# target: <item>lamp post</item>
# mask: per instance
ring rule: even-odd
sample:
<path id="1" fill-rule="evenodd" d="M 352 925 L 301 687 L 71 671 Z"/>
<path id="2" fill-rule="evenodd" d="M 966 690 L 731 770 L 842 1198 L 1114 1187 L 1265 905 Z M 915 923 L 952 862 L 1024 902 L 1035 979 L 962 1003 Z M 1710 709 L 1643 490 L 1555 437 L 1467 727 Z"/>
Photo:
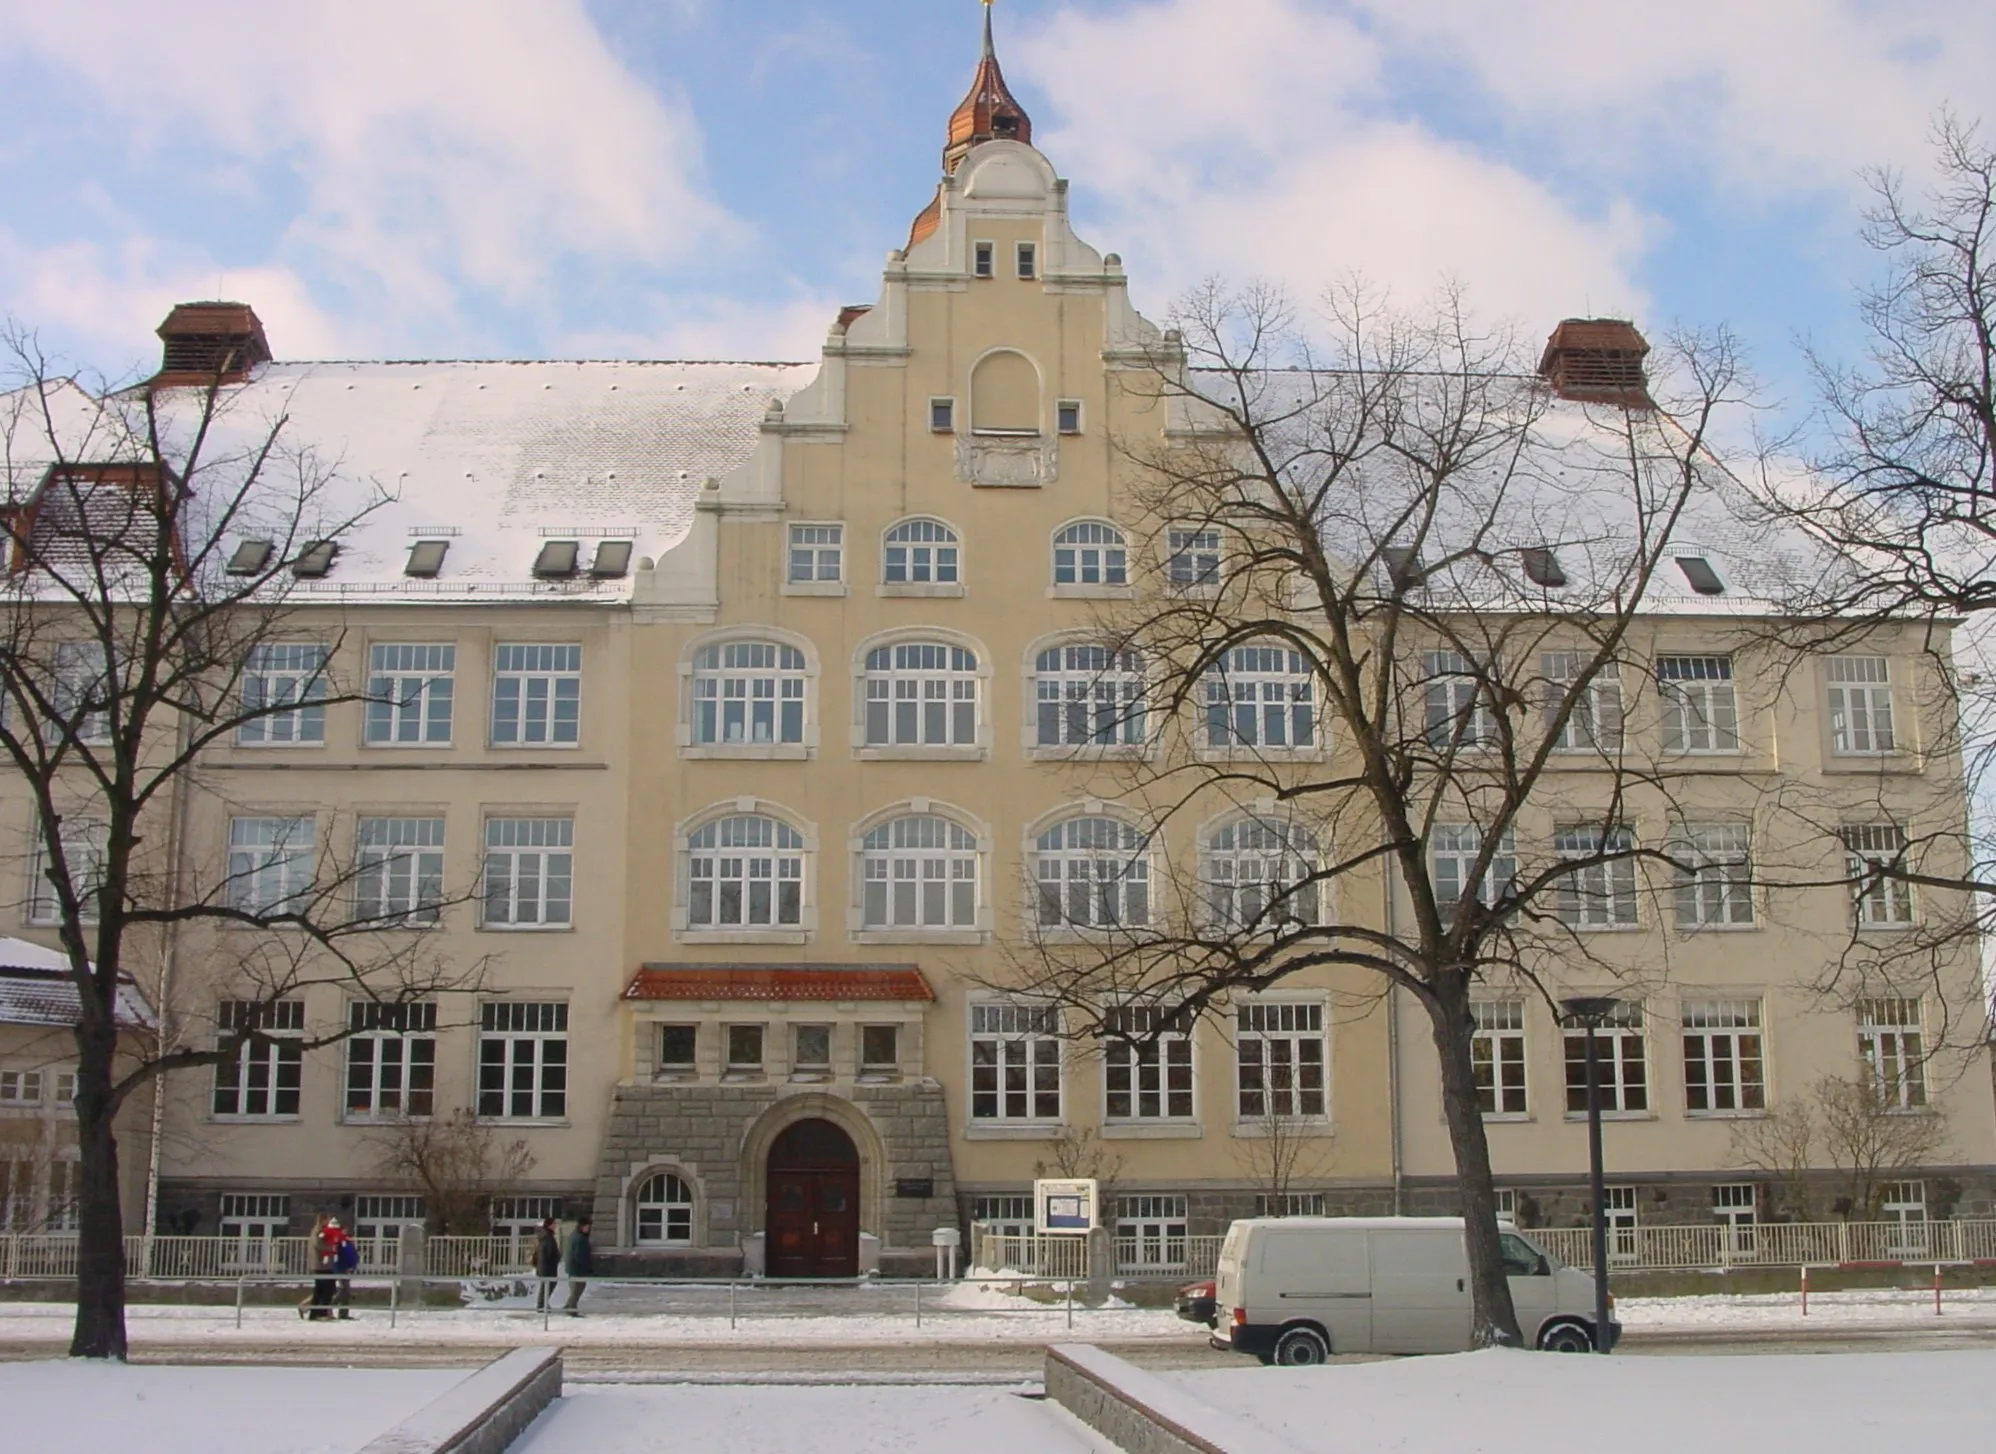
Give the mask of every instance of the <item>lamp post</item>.
<path id="1" fill-rule="evenodd" d="M 1608 1285 L 1607 1224 L 1605 1210 L 1599 1063 L 1597 1031 L 1613 1015 L 1620 1002 L 1612 997 L 1585 996 L 1562 999 L 1561 1006 L 1567 1021 L 1585 1030 L 1585 1052 L 1595 1295 L 1595 1341 L 1597 1353 L 1606 1354 L 1610 1351 L 1608 1335 L 1609 1290 Z"/>

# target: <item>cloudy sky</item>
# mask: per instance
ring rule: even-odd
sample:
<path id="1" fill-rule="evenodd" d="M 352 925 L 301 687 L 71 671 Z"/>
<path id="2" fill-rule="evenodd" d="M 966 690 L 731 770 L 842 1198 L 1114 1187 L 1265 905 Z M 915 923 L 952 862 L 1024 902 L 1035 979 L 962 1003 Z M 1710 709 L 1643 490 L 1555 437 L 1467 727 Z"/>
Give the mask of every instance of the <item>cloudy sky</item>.
<path id="1" fill-rule="evenodd" d="M 0 309 L 62 353 L 117 374 L 151 359 L 151 330 L 172 300 L 223 295 L 255 304 L 280 356 L 811 357 L 837 304 L 873 298 L 880 262 L 934 187 L 943 119 L 965 89 L 977 51 L 976 0 L 349 0 L 337 5 L 238 0 L 0 0 Z M 1996 5 L 1979 0 L 998 0 L 1000 52 L 1090 240 L 1124 255 L 1139 303 L 1155 313 L 1206 275 L 1273 277 L 1307 299 L 1331 280 L 1360 272 L 1410 306 L 1454 278 L 1482 312 L 1540 331 L 1568 313 L 1631 313 L 1654 333 L 1675 322 L 1735 326 L 1776 395 L 1800 390 L 1795 338 L 1852 347 L 1851 293 L 1875 265 L 1855 239 L 1864 167 L 1923 168 L 1928 123 L 1943 104 L 1996 126 Z"/>

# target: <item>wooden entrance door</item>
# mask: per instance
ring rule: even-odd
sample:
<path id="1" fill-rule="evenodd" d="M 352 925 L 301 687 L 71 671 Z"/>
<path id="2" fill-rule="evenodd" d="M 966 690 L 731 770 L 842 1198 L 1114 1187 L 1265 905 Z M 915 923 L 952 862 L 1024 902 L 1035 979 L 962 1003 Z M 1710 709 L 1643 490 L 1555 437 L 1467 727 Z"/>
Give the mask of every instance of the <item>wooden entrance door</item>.
<path id="1" fill-rule="evenodd" d="M 770 1152 L 767 1169 L 768 1190 L 765 1235 L 767 1273 L 773 1277 L 852 1277 L 858 1274 L 859 1203 L 859 1157 L 850 1136 L 829 1121 L 814 1119 L 797 1122 L 780 1134 Z"/>

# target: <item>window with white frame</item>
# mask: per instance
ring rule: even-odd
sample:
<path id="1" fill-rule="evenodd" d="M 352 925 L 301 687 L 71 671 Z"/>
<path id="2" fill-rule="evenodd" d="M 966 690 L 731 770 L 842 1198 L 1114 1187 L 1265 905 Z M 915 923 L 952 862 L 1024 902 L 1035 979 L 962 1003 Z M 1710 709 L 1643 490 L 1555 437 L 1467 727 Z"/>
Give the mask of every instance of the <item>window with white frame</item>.
<path id="1" fill-rule="evenodd" d="M 1584 688 L 1578 685 L 1583 674 L 1596 662 L 1595 653 L 1572 651 L 1542 653 L 1541 668 L 1545 683 L 1545 720 L 1556 750 L 1616 753 L 1622 749 L 1624 711 L 1619 667 L 1613 662 L 1602 664 Z M 1560 712 L 1571 700 L 1573 710 L 1554 728 Z"/>
<path id="2" fill-rule="evenodd" d="M 1059 1122 L 1062 1115 L 1062 1066 L 1059 1014 L 1055 1007 L 1031 1003 L 999 1001 L 970 1005 L 971 1119 L 978 1122 Z"/>
<path id="3" fill-rule="evenodd" d="M 976 835 L 956 823 L 931 815 L 909 815 L 886 822 L 869 831 L 862 840 L 862 925 L 867 929 L 974 929 L 977 923 L 979 860 Z"/>
<path id="4" fill-rule="evenodd" d="M 355 914 L 358 920 L 388 926 L 425 926 L 437 923 L 444 894 L 444 819 L 365 817 L 358 820 L 356 837 Z"/>
<path id="5" fill-rule="evenodd" d="M 35 1161 L 23 1156 L 0 1155 L 0 1234 L 21 1234 L 33 1231 L 37 1225 L 36 1210 Z"/>
<path id="6" fill-rule="evenodd" d="M 822 1022 L 791 1025 L 791 1078 L 799 1080 L 829 1080 L 833 1070 L 833 1026 Z"/>
<path id="7" fill-rule="evenodd" d="M 1133 825 L 1101 816 L 1073 817 L 1040 833 L 1033 853 L 1033 872 L 1037 885 L 1037 924 L 1042 928 L 1104 929 L 1148 924 L 1150 916 L 1150 865 L 1148 837 Z"/>
<path id="8" fill-rule="evenodd" d="M 1146 689 L 1141 653 L 1094 643 L 1072 643 L 1043 649 L 1035 659 L 1036 744 L 1041 747 L 1135 747 L 1144 744 L 1146 729 Z"/>
<path id="9" fill-rule="evenodd" d="M 945 643 L 914 641 L 876 648 L 867 654 L 865 677 L 864 740 L 867 747 L 974 747 L 977 742 L 979 684 L 977 655 L 966 648 Z"/>
<path id="10" fill-rule="evenodd" d="M 67 882 L 77 899 L 82 922 L 95 922 L 98 917 L 98 896 L 104 881 L 108 836 L 108 822 L 79 815 L 64 814 L 55 826 L 67 872 Z M 40 925 L 53 925 L 61 921 L 62 912 L 57 889 L 50 877 L 52 870 L 46 837 L 38 833 L 35 845 L 35 862 L 29 911 L 30 922 Z"/>
<path id="11" fill-rule="evenodd" d="M 1638 922 L 1638 893 L 1633 834 L 1627 828 L 1590 825 L 1564 825 L 1555 830 L 1555 853 L 1574 865 L 1559 878 L 1555 899 L 1556 912 L 1563 923 L 1573 929 L 1606 929 L 1631 927 Z"/>
<path id="12" fill-rule="evenodd" d="M 1247 818 L 1222 825 L 1208 834 L 1202 859 L 1206 907 L 1212 927 L 1258 933 L 1319 922 L 1321 885 L 1312 879 L 1320 864 L 1317 836 L 1302 825 Z"/>
<path id="13" fill-rule="evenodd" d="M 1280 644 L 1238 646 L 1228 650 L 1204 673 L 1205 746 L 1211 749 L 1307 749 L 1316 746 L 1315 677 L 1304 654 Z"/>
<path id="14" fill-rule="evenodd" d="M 692 672 L 692 742 L 701 746 L 749 746 L 803 743 L 804 737 L 806 684 L 806 661 L 801 649 L 774 641 L 735 641 L 704 646 L 695 653 Z"/>
<path id="15" fill-rule="evenodd" d="M 1880 1220 L 1898 1225 L 1900 1231 L 1899 1246 L 1924 1250 L 1926 1240 L 1924 1226 L 1928 1219 L 1925 1182 L 1921 1181 L 1899 1181 L 1886 1184 L 1881 1194 Z"/>
<path id="16" fill-rule="evenodd" d="M 637 1242 L 641 1245 L 688 1245 L 692 1242 L 694 1198 L 691 1188 L 683 1178 L 671 1172 L 657 1172 L 646 1178 L 637 1191 L 634 1203 Z"/>
<path id="17" fill-rule="evenodd" d="M 544 1219 L 561 1217 L 563 1210 L 561 1198 L 554 1196 L 503 1196 L 493 1198 L 490 1209 L 490 1226 L 493 1237 L 506 1239 L 509 1244 L 505 1256 L 505 1265 L 520 1267 L 531 1265 L 539 1230 Z"/>
<path id="18" fill-rule="evenodd" d="M 1422 653 L 1422 684 L 1425 741 L 1436 751 L 1489 746 L 1497 740 L 1495 722 L 1480 675 L 1479 664 L 1463 651 L 1433 650 Z"/>
<path id="19" fill-rule="evenodd" d="M 1765 1099 L 1761 1004 L 1758 999 L 1688 1000 L 1682 1007 L 1682 1035 L 1687 1113 L 1695 1114 L 1739 1113 L 1764 1109 Z"/>
<path id="20" fill-rule="evenodd" d="M 566 1114 L 568 1009 L 566 1002 L 488 1001 L 481 1005 L 478 1084 L 478 1115 L 485 1119 L 560 1119 Z"/>
<path id="21" fill-rule="evenodd" d="M 1731 1256 L 1749 1256 L 1755 1251 L 1755 1231 L 1757 1219 L 1757 1187 L 1752 1183 L 1717 1184 L 1713 1187 L 1712 1215 L 1721 1228 L 1725 1249 Z"/>
<path id="22" fill-rule="evenodd" d="M 950 527 L 934 519 L 918 518 L 901 522 L 890 528 L 885 537 L 883 557 L 883 584 L 953 584 L 959 582 L 959 535 Z"/>
<path id="23" fill-rule="evenodd" d="M 246 1119 L 294 1118 L 299 1114 L 303 1051 L 299 1042 L 304 1030 L 304 1003 L 298 999 L 272 1002 L 224 1001 L 218 1006 L 217 1025 L 223 1039 L 243 1035 L 227 1058 L 215 1066 L 211 1108 L 213 1116 Z"/>
<path id="24" fill-rule="evenodd" d="M 1106 1116 L 1111 1121 L 1190 1121 L 1194 1115 L 1192 1041 L 1180 1028 L 1168 1028 L 1155 1005 L 1111 1006 L 1104 1015 Z"/>
<path id="25" fill-rule="evenodd" d="M 1637 1259 L 1638 1209 L 1637 1190 L 1634 1186 L 1610 1186 L 1604 1188 L 1603 1209 L 1608 1236 L 1610 1262 L 1631 1262 Z"/>
<path id="26" fill-rule="evenodd" d="M 1479 860 L 1483 858 L 1485 839 L 1483 829 L 1477 824 L 1436 824 L 1429 830 L 1429 841 L 1432 884 L 1439 908 L 1452 909 L 1473 886 L 1476 900 L 1487 907 L 1514 890 L 1517 868 L 1514 829 L 1505 827 L 1477 878 Z"/>
<path id="27" fill-rule="evenodd" d="M 1888 659 L 1878 656 L 1832 656 L 1824 661 L 1833 753 L 1840 755 L 1880 755 L 1895 752 L 1894 723 Z"/>
<path id="28" fill-rule="evenodd" d="M 349 1037 L 346 1043 L 346 1087 L 343 1113 L 348 1120 L 427 1118 L 434 1112 L 437 1006 L 432 1002 L 385 1003 L 359 1000 L 349 1004 Z"/>
<path id="29" fill-rule="evenodd" d="M 1687 753 L 1737 753 L 1741 746 L 1732 657 L 1725 655 L 1675 655 L 1658 657 L 1656 663 L 1662 714 L 1662 744 L 1664 751 Z"/>
<path id="30" fill-rule="evenodd" d="M 447 644 L 378 644 L 371 646 L 364 738 L 369 745 L 446 746 L 451 742 L 454 687 L 455 646 Z"/>
<path id="31" fill-rule="evenodd" d="M 1600 1102 L 1603 1113 L 1644 1113 L 1648 1111 L 1648 1085 L 1643 1008 L 1639 1001 L 1616 1000 L 1605 1022 L 1594 1030 Z M 1565 1063 L 1566 1111 L 1569 1116 L 1584 1116 L 1588 1110 L 1587 1031 L 1569 1026 L 1563 1031 Z"/>
<path id="32" fill-rule="evenodd" d="M 367 1260 L 379 1264 L 395 1265 L 403 1234 L 409 1230 L 423 1231 L 426 1223 L 426 1209 L 423 1196 L 408 1194 L 372 1194 L 355 1196 L 352 1236 L 362 1246 Z"/>
<path id="33" fill-rule="evenodd" d="M 1514 1220 L 1517 1212 L 1518 1192 L 1515 1188 L 1496 1188 L 1493 1193 L 1497 1217 L 1501 1220 Z"/>
<path id="34" fill-rule="evenodd" d="M 315 819 L 311 817 L 231 818 L 227 900 L 232 908 L 248 914 L 267 916 L 301 911 L 310 899 L 315 875 Z"/>
<path id="35" fill-rule="evenodd" d="M 1053 581 L 1056 586 L 1083 586 L 1122 587 L 1128 584 L 1127 543 L 1122 531 L 1102 521 L 1080 521 L 1060 528 L 1053 537 Z"/>
<path id="36" fill-rule="evenodd" d="M 492 696 L 491 741 L 495 746 L 573 746 L 579 743 L 582 649 L 578 644 L 519 643 L 495 645 Z"/>
<path id="37" fill-rule="evenodd" d="M 1169 588 L 1180 591 L 1211 588 L 1219 585 L 1221 566 L 1221 535 L 1218 529 L 1171 529 L 1167 533 L 1166 583 Z"/>
<path id="38" fill-rule="evenodd" d="M 485 823 L 485 853 L 481 877 L 482 925 L 487 928 L 561 928 L 572 924 L 574 819 L 570 818 L 490 818 Z"/>
<path id="39" fill-rule="evenodd" d="M 694 929 L 796 928 L 801 926 L 806 842 L 795 829 L 775 818 L 744 813 L 706 824 L 689 836 L 687 924 Z"/>
<path id="40" fill-rule="evenodd" d="M 79 1072 L 74 1070 L 65 1070 L 56 1072 L 54 1087 L 54 1099 L 58 1108 L 73 1109 L 76 1101 L 79 1077 Z"/>
<path id="41" fill-rule="evenodd" d="M 660 1078 L 683 1079 L 695 1077 L 698 1071 L 699 1026 L 695 1023 L 666 1023 L 658 1026 L 657 1044 L 658 1048 L 657 1074 Z"/>
<path id="42" fill-rule="evenodd" d="M 765 1068 L 766 1025 L 759 1023 L 737 1023 L 724 1026 L 724 1077 L 730 1079 L 761 1078 Z"/>
<path id="43" fill-rule="evenodd" d="M 316 643 L 266 643 L 250 649 L 241 684 L 242 709 L 248 719 L 238 724 L 236 743 L 248 746 L 275 746 L 317 744 L 325 742 L 325 698 L 328 692 L 326 647 Z"/>
<path id="44" fill-rule="evenodd" d="M 1152 1270 L 1165 1272 L 1185 1267 L 1188 1231 L 1188 1199 L 1182 1194 L 1147 1194 L 1118 1195 L 1115 1202 L 1115 1229 L 1118 1270 L 1126 1271 Z"/>
<path id="45" fill-rule="evenodd" d="M 1840 831 L 1846 855 L 1846 874 L 1851 882 L 1857 922 L 1862 928 L 1903 927 L 1915 921 L 1915 903 L 1913 885 L 1901 878 L 1889 876 L 1888 870 L 1905 871 L 1908 842 L 1905 830 L 1896 824 L 1859 824 L 1846 826 Z"/>
<path id="46" fill-rule="evenodd" d="M 1026 1238 L 1035 1235 L 1036 1225 L 1032 1196 L 1028 1194 L 994 1194 L 972 1197 L 972 1221 L 982 1227 L 986 1235 L 1010 1238 Z"/>
<path id="47" fill-rule="evenodd" d="M 834 523 L 792 524 L 788 532 L 788 581 L 792 584 L 834 584 L 843 581 L 843 525 Z"/>
<path id="48" fill-rule="evenodd" d="M 1319 1120 L 1327 1116 L 1327 1048 L 1324 1005 L 1320 1002 L 1255 1002 L 1237 1006 L 1235 1014 L 1237 1090 L 1236 1112 L 1240 1122 L 1255 1123 L 1300 1119 Z"/>
<path id="49" fill-rule="evenodd" d="M 1473 1000 L 1470 1007 L 1474 1026 L 1471 1042 L 1472 1071 L 1480 1109 L 1485 1116 L 1526 1115 L 1527 1111 L 1526 1049 L 1523 1000 L 1517 999 Z"/>
<path id="50" fill-rule="evenodd" d="M 1700 824 L 1676 824 L 1669 853 L 1677 865 L 1675 892 L 1675 918 L 1679 929 L 1751 926 L 1755 921 L 1750 862 L 1750 828 L 1740 823 Z"/>
<path id="51" fill-rule="evenodd" d="M 290 1218 L 289 1197 L 281 1194 L 247 1193 L 224 1193 L 220 1198 L 219 1235 L 235 1246 L 224 1250 L 224 1265 L 235 1267 L 267 1265 L 270 1242 L 288 1235 Z"/>
<path id="52" fill-rule="evenodd" d="M 43 1096 L 43 1076 L 41 1070 L 0 1069 L 0 1105 L 15 1107 L 40 1106 Z"/>
<path id="53" fill-rule="evenodd" d="M 899 1025 L 889 1023 L 859 1026 L 859 1074 L 862 1081 L 887 1079 L 898 1075 L 901 1069 Z"/>
<path id="54" fill-rule="evenodd" d="M 1285 1192 L 1281 1193 L 1257 1193 L 1254 1202 L 1254 1216 L 1258 1218 L 1275 1217 L 1321 1217 L 1327 1215 L 1327 1200 L 1324 1192 Z"/>
<path id="55" fill-rule="evenodd" d="M 73 1233 L 80 1230 L 80 1160 L 61 1157 L 49 1162 L 47 1199 L 42 1226 L 49 1233 Z"/>
<path id="56" fill-rule="evenodd" d="M 105 745 L 111 741 L 111 721 L 108 705 L 112 685 L 104 647 L 97 642 L 59 642 L 55 647 L 49 700 L 56 716 L 48 740 L 58 741 L 65 735 L 83 745 Z"/>
<path id="57" fill-rule="evenodd" d="M 1869 998 L 1859 1001 L 1859 1049 L 1878 1105 L 1886 1110 L 1915 1110 L 1927 1106 L 1927 1093 L 1924 1076 L 1925 1058 L 1920 999 L 1914 998 Z"/>

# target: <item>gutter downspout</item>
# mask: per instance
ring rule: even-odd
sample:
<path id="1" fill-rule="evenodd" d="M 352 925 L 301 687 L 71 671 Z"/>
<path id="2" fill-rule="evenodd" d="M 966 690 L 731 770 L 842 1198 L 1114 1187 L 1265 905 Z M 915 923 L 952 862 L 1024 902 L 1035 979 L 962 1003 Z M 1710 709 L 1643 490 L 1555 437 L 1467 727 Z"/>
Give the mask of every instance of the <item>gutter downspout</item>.
<path id="1" fill-rule="evenodd" d="M 1401 1055 L 1399 1025 L 1400 998 L 1397 983 L 1389 978 L 1385 1000 L 1388 1035 L 1388 1090 L 1392 1186 L 1391 1214 L 1397 1217 L 1403 1215 L 1404 1185 L 1403 1114 L 1401 1095 Z M 1393 889 L 1393 869 L 1390 860 L 1383 860 L 1383 868 L 1385 929 L 1389 937 L 1397 936 L 1396 898 Z"/>
<path id="2" fill-rule="evenodd" d="M 154 1086 L 145 1199 L 142 1265 L 148 1272 L 152 1264 L 153 1243 L 158 1234 L 157 1219 L 167 1085 L 164 1073 L 153 1076 Z M 169 856 L 168 878 L 169 892 L 176 901 L 182 878 L 183 846 L 187 811 L 188 773 L 184 770 L 176 779 L 170 801 L 167 851 Z M 155 1055 L 164 1054 L 168 1039 L 170 997 L 179 947 L 180 925 L 169 924 L 157 990 Z M 180 752 L 184 753 L 191 736 L 191 723 L 183 714 L 178 731 Z"/>

